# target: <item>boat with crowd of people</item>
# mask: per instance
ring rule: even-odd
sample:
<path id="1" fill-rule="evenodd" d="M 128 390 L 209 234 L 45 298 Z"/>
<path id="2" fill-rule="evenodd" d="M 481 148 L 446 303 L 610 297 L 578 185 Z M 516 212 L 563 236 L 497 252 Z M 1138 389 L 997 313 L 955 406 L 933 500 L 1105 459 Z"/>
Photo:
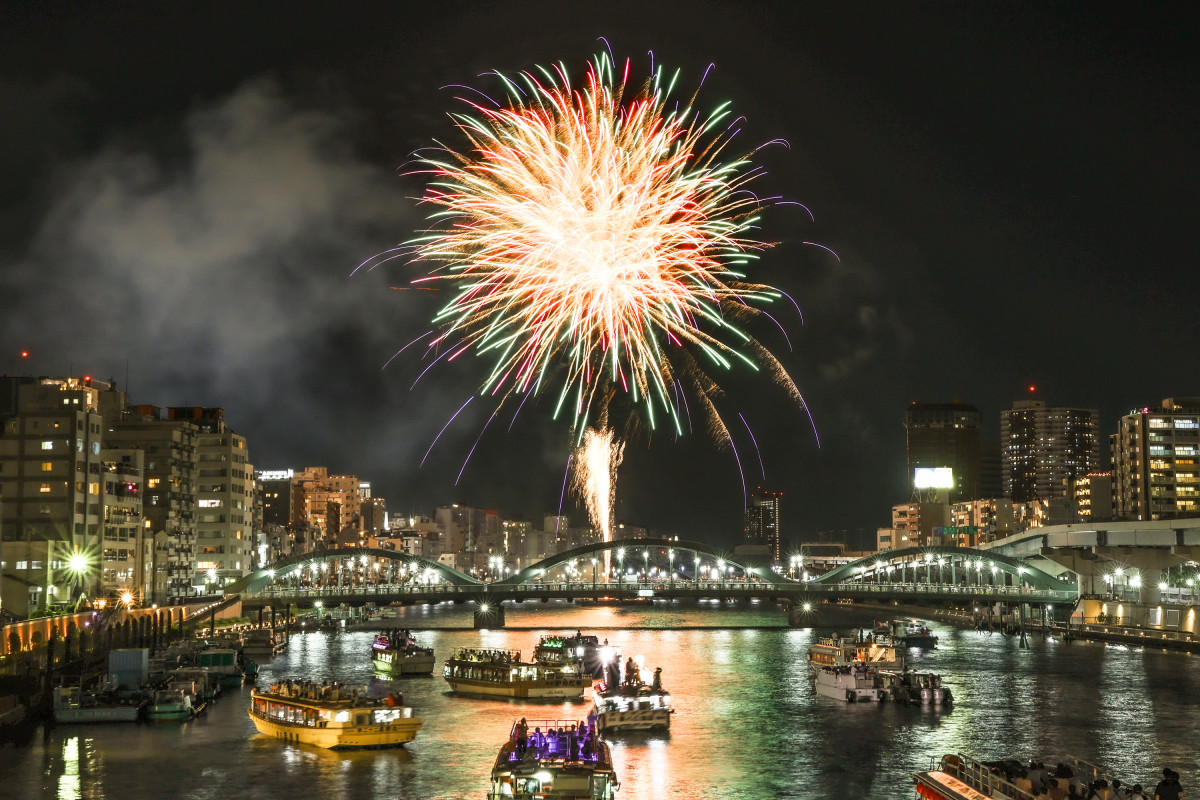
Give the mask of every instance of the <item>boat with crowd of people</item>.
<path id="1" fill-rule="evenodd" d="M 400 675 L 432 674 L 435 662 L 433 649 L 419 645 L 408 629 L 391 629 L 375 636 L 372 644 L 371 655 L 375 669 L 380 673 L 393 676 Z"/>
<path id="2" fill-rule="evenodd" d="M 401 695 L 393 694 L 380 698 L 373 697 L 365 687 L 347 687 L 337 683 L 285 680 L 264 690 L 254 688 L 248 713 L 259 733 L 288 741 L 333 749 L 397 747 L 414 740 L 423 723 L 411 707 L 405 706 Z"/>
<path id="3" fill-rule="evenodd" d="M 521 651 L 462 648 L 444 663 L 443 676 L 452 690 L 457 693 L 506 697 L 518 699 L 566 699 L 581 698 L 592 681 L 572 664 L 551 664 L 521 661 Z"/>
<path id="4" fill-rule="evenodd" d="M 824 668 L 850 667 L 856 664 L 863 664 L 877 668 L 887 668 L 899 666 L 901 661 L 895 646 L 881 637 L 877 637 L 869 632 L 860 631 L 855 636 L 842 636 L 835 632 L 832 636 L 819 638 L 809 651 L 809 665 L 815 675 Z"/>
<path id="5" fill-rule="evenodd" d="M 508 739 L 499 751 L 492 770 L 488 800 L 541 800 L 546 797 L 558 800 L 613 800 L 619 786 L 609 748 L 599 737 L 596 728 L 583 722 L 556 720 L 526 720 L 522 718 L 513 724 Z"/>
<path id="6" fill-rule="evenodd" d="M 603 667 L 603 679 L 593 687 L 594 708 L 589 716 L 600 733 L 618 733 L 624 731 L 668 731 L 673 713 L 670 694 L 662 687 L 661 666 L 651 675 L 632 658 L 623 664 L 618 654 Z"/>
<path id="7" fill-rule="evenodd" d="M 1152 798 L 1152 791 L 1143 791 L 1141 785 L 1121 781 L 1094 764 L 1072 756 L 1052 757 L 1041 760 L 1022 761 L 1013 759 L 994 761 L 981 761 L 961 753 L 944 755 L 926 771 L 912 773 L 917 797 L 929 800 L 1032 800 L 1045 794 L 1056 796 L 1088 797 L 1125 796 L 1131 790 Z M 1164 769 L 1164 780 L 1168 781 L 1176 773 Z M 1056 795 L 1055 790 L 1061 790 L 1062 795 Z"/>
<path id="8" fill-rule="evenodd" d="M 573 635 L 549 635 L 541 637 L 534 651 L 534 661 L 547 664 L 571 664 L 582 673 L 598 677 L 602 671 L 603 663 L 602 652 L 605 646 L 600 643 L 599 637 L 577 632 Z"/>

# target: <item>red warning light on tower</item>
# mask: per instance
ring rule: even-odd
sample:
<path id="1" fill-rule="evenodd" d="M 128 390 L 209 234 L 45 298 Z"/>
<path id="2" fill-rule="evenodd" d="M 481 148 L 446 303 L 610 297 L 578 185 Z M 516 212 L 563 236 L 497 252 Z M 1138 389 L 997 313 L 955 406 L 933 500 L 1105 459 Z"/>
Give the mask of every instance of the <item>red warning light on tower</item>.
<path id="1" fill-rule="evenodd" d="M 1036 390 L 1036 386 L 1031 384 L 1028 387 L 1029 392 L 1035 392 Z"/>

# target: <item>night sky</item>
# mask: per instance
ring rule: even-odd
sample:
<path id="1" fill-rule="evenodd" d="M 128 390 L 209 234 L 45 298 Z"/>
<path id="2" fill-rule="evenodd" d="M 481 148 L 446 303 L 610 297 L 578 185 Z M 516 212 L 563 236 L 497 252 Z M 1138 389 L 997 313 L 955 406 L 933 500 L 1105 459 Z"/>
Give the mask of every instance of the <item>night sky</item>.
<path id="1" fill-rule="evenodd" d="M 697 105 L 732 101 L 746 149 L 779 137 L 791 145 L 763 150 L 761 191 L 804 203 L 769 209 L 763 237 L 776 242 L 751 275 L 796 297 L 805 315 L 782 314 L 793 350 L 773 326 L 752 331 L 785 362 L 808 401 L 820 437 L 778 386 L 743 370 L 722 381 L 747 483 L 784 491 L 784 537 L 798 542 L 824 530 L 886 527 L 891 504 L 905 500 L 903 411 L 909 403 L 962 400 L 984 411 L 985 437 L 998 435 L 998 413 L 1030 392 L 1051 404 L 1099 408 L 1105 437 L 1122 412 L 1172 396 L 1200 394 L 1194 221 L 1197 213 L 1198 50 L 1190 4 L 744 3 L 153 3 L 5 3 L 0 18 L 0 373 L 113 377 L 138 404 L 221 406 L 260 470 L 321 465 L 369 480 L 395 513 L 427 512 L 446 501 L 496 508 L 537 519 L 558 507 L 571 432 L 551 418 L 552 398 L 526 405 L 511 428 L 491 426 L 455 484 L 489 411 L 474 402 L 418 466 L 435 435 L 486 374 L 486 363 L 468 359 L 434 369 L 410 390 L 425 363 L 393 354 L 427 327 L 438 298 L 403 288 L 423 270 L 399 262 L 351 275 L 358 263 L 410 237 L 423 223 L 420 181 L 403 173 L 412 151 L 440 139 L 460 145 L 446 112 L 462 109 L 456 84 L 495 86 L 484 73 L 563 61 L 577 74 L 606 37 L 617 57 L 679 66 L 682 86 L 696 87 L 711 62 Z M 658 533 L 733 545 L 741 529 L 743 485 L 734 456 L 698 430 L 680 440 L 662 430 L 630 439 L 618 489 L 617 516 Z M 744 415 L 760 446 L 763 471 L 736 413 Z"/>

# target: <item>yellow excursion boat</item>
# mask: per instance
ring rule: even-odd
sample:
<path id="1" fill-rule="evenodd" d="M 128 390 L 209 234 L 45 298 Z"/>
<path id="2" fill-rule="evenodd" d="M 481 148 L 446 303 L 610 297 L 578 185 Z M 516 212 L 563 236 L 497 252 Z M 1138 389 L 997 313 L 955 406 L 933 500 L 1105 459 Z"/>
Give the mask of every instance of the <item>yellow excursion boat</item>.
<path id="1" fill-rule="evenodd" d="M 423 720 L 413 715 L 413 709 L 404 705 L 402 697 L 393 694 L 381 699 L 372 698 L 365 688 L 355 689 L 335 684 L 319 684 L 308 681 L 284 681 L 266 690 L 254 689 L 248 714 L 260 733 L 289 741 L 309 744 L 332 749 L 397 747 L 414 740 Z"/>

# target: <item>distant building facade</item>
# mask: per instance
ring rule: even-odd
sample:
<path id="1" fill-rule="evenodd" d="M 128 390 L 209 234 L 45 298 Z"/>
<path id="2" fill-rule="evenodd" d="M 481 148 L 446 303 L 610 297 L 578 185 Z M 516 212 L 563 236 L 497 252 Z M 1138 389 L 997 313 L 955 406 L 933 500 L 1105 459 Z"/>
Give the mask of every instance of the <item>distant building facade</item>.
<path id="1" fill-rule="evenodd" d="M 1133 410 L 1119 420 L 1117 433 L 1112 437 L 1113 493 L 1117 517 L 1128 520 L 1155 520 L 1197 516 L 1200 512 L 1200 467 L 1200 397 L 1166 398 L 1158 409 L 1145 408 Z"/>
<path id="2" fill-rule="evenodd" d="M 948 492 L 949 503 L 979 497 L 980 465 L 980 411 L 975 406 L 957 402 L 947 403 L 913 403 L 905 412 L 907 467 L 907 479 L 911 488 L 917 468 L 951 468 L 954 485 Z"/>
<path id="3" fill-rule="evenodd" d="M 1016 401 L 1012 409 L 1001 412 L 1001 444 L 1003 495 L 1018 503 L 1066 496 L 1068 483 L 1099 468 L 1098 411 L 1091 409 L 1047 407 L 1043 400 Z"/>
<path id="4" fill-rule="evenodd" d="M 782 492 L 767 490 L 759 486 L 750 494 L 745 511 L 743 537 L 742 544 L 746 545 L 766 547 L 772 559 L 777 563 L 781 557 L 781 541 L 780 518 Z"/>

